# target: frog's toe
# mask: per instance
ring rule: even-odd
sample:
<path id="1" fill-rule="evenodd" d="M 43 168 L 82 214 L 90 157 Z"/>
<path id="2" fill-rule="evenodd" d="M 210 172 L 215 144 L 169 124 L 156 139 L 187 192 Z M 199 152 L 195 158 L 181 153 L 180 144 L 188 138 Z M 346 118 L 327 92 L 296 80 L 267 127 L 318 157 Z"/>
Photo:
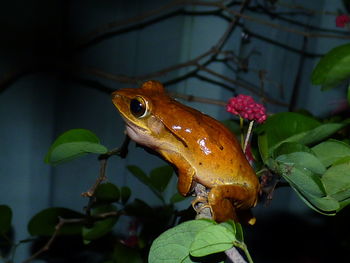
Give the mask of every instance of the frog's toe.
<path id="1" fill-rule="evenodd" d="M 197 212 L 201 209 L 202 209 L 203 206 L 208 206 L 209 208 L 208 204 L 208 200 L 207 197 L 201 196 L 197 196 L 191 203 L 194 210 Z"/>

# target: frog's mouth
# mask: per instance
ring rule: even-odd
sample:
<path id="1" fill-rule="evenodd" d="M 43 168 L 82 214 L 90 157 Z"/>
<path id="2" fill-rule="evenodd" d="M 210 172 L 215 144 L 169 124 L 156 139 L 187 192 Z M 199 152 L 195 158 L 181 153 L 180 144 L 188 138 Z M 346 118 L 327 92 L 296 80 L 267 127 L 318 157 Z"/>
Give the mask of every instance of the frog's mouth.
<path id="1" fill-rule="evenodd" d="M 130 121 L 128 119 L 124 118 L 126 130 L 127 135 L 133 140 L 138 143 L 143 145 L 147 145 L 152 144 L 151 141 L 153 141 L 148 131 L 145 129 L 141 127 L 136 125 Z"/>

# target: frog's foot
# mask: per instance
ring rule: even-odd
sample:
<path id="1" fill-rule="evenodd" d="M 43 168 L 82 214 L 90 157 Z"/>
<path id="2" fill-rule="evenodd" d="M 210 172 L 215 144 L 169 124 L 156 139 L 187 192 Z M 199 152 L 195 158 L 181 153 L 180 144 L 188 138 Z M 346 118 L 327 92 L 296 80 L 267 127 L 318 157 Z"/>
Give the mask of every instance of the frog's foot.
<path id="1" fill-rule="evenodd" d="M 207 197 L 201 196 L 197 196 L 192 202 L 192 206 L 195 211 L 196 211 L 197 214 L 195 219 L 206 218 L 212 219 L 212 214 L 210 206 L 208 203 L 208 201 Z"/>
<path id="2" fill-rule="evenodd" d="M 196 197 L 191 203 L 194 210 L 198 213 L 201 209 L 205 207 L 209 207 L 208 202 L 208 201 L 207 197 L 201 196 L 196 196 Z"/>

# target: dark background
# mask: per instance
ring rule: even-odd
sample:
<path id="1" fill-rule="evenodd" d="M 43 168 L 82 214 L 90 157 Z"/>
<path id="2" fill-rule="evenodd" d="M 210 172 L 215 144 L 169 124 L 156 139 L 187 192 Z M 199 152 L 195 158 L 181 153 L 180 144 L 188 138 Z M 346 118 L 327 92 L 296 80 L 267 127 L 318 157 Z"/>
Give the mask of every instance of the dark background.
<path id="1" fill-rule="evenodd" d="M 89 129 L 98 135 L 106 147 L 113 148 L 121 144 L 123 139 L 123 123 L 110 99 L 110 91 L 124 87 L 137 87 L 137 82 L 122 80 L 121 76 L 135 77 L 145 75 L 196 57 L 212 47 L 226 30 L 228 23 L 225 19 L 205 12 L 216 8 L 185 6 L 186 11 L 203 11 L 202 15 L 193 15 L 176 12 L 178 5 L 139 23 L 120 24 L 91 38 L 88 34 L 109 23 L 135 17 L 163 6 L 170 1 L 111 1 L 78 1 L 43 0 L 30 1 L 17 0 L 13 1 L 2 1 L 0 11 L 0 167 L 0 203 L 11 206 L 14 213 L 13 224 L 17 241 L 28 237 L 26 226 L 29 219 L 42 209 L 52 206 L 61 206 L 81 211 L 87 200 L 80 196 L 93 183 L 98 171 L 96 156 L 89 156 L 53 168 L 42 161 L 53 140 L 64 131 L 75 128 Z M 212 63 L 209 68 L 225 76 L 259 87 L 259 70 L 266 70 L 264 90 L 266 96 L 282 102 L 285 106 L 268 103 L 267 108 L 269 113 L 305 108 L 317 116 L 325 116 L 337 110 L 344 97 L 344 91 L 340 89 L 324 92 L 310 84 L 310 73 L 321 56 L 332 48 L 348 41 L 334 38 L 308 38 L 248 20 L 241 20 L 225 44 L 225 50 L 232 50 L 234 54 L 248 61 L 248 71 L 233 71 L 222 63 Z M 249 248 L 256 262 L 290 262 L 331 262 L 345 251 L 343 236 L 345 230 L 339 222 L 346 219 L 345 212 L 334 218 L 326 218 L 313 212 L 288 188 L 278 189 L 270 207 L 259 206 L 253 211 L 258 219 L 256 227 L 247 230 Z M 140 198 L 156 206 L 158 201 L 151 192 L 129 174 L 124 166 L 134 164 L 147 171 L 165 163 L 132 144 L 127 159 L 114 158 L 109 162 L 107 175 L 110 181 L 120 186 L 126 185 L 133 189 L 133 198 Z M 225 85 L 218 85 L 193 76 L 167 85 L 168 91 L 226 101 L 235 94 L 241 93 L 255 96 L 258 101 L 259 96 L 243 88 L 204 72 L 202 75 Z M 313 32 L 313 27 L 348 32 L 335 27 L 335 15 L 318 14 L 312 15 L 293 10 L 296 14 L 289 14 L 290 9 L 279 6 L 280 16 L 268 15 L 261 9 L 247 9 L 245 14 L 300 31 Z M 314 10 L 336 12 L 343 7 L 341 1 L 298 1 L 287 1 L 294 6 L 301 5 Z M 224 107 L 210 104 L 182 101 L 222 121 L 230 118 Z M 190 71 L 192 67 L 185 67 L 155 78 L 167 82 L 177 78 Z M 19 262 L 28 256 L 28 246 L 19 246 L 15 258 Z M 253 5 L 268 7 L 267 1 L 251 1 Z M 167 193 L 169 197 L 175 192 L 175 179 Z M 179 207 L 185 207 L 189 204 L 186 200 Z M 116 227 L 123 228 L 123 221 Z M 289 18 L 293 23 L 281 18 Z"/>

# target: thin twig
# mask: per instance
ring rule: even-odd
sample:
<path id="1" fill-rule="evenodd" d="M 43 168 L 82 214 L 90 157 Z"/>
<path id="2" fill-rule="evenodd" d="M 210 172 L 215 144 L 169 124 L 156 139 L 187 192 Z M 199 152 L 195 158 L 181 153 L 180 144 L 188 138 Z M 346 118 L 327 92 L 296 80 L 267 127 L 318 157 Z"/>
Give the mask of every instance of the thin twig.
<path id="1" fill-rule="evenodd" d="M 132 24 L 139 23 L 145 20 L 153 17 L 163 13 L 168 10 L 184 4 L 188 1 L 184 0 L 176 0 L 170 2 L 165 5 L 155 9 L 146 12 L 131 18 L 124 19 L 120 21 L 114 21 L 99 27 L 90 32 L 79 39 L 78 42 L 77 46 L 81 45 L 94 38 L 114 28 L 126 26 Z"/>
<path id="2" fill-rule="evenodd" d="M 83 224 L 91 221 L 92 218 L 95 221 L 97 221 L 105 219 L 111 217 L 117 217 L 125 213 L 124 212 L 123 210 L 119 210 L 121 211 L 113 211 L 94 215 L 90 217 L 80 218 L 73 218 L 67 219 L 59 217 L 59 221 L 57 225 L 55 226 L 55 230 L 54 232 L 47 242 L 36 252 L 27 259 L 21 263 L 27 263 L 35 259 L 40 255 L 45 252 L 49 250 L 59 234 L 64 225 L 71 224 Z"/>
<path id="3" fill-rule="evenodd" d="M 206 98 L 195 96 L 185 94 L 177 93 L 170 92 L 169 95 L 172 97 L 182 99 L 191 102 L 198 102 L 207 104 L 211 104 L 215 105 L 224 106 L 228 103 L 226 102 L 221 100 L 217 100 L 208 98 Z"/>
<path id="4" fill-rule="evenodd" d="M 27 263 L 33 260 L 39 256 L 39 255 L 48 250 L 49 250 L 52 244 L 58 235 L 60 231 L 65 224 L 73 224 L 78 223 L 82 223 L 86 220 L 83 218 L 71 219 L 67 219 L 59 218 L 59 223 L 55 226 L 55 230 L 53 234 L 44 246 L 27 259 L 21 263 Z"/>
<path id="5" fill-rule="evenodd" d="M 339 14 L 336 12 L 327 11 L 319 10 L 315 10 L 307 8 L 301 5 L 293 5 L 289 3 L 282 1 L 276 1 L 275 4 L 280 6 L 289 8 L 290 9 L 295 9 L 299 10 L 304 11 L 307 13 L 312 14 L 329 15 L 335 16 Z"/>
<path id="6" fill-rule="evenodd" d="M 92 187 L 87 191 L 81 194 L 82 196 L 86 197 L 93 198 L 95 192 L 98 186 L 107 178 L 105 174 L 106 170 L 107 162 L 110 157 L 114 155 L 118 155 L 122 157 L 123 158 L 125 158 L 127 151 L 128 145 L 130 141 L 130 138 L 126 135 L 123 143 L 121 147 L 117 148 L 114 149 L 104 154 L 101 154 L 98 158 L 100 161 L 100 166 L 99 175 L 96 180 Z M 91 207 L 91 205 L 88 205 L 87 210 L 88 212 Z M 94 201 L 93 199 L 92 202 Z"/>
<path id="7" fill-rule="evenodd" d="M 294 29 L 293 28 L 277 24 L 266 21 L 266 20 L 244 14 L 229 8 L 220 1 L 218 2 L 192 1 L 191 4 L 193 5 L 206 6 L 210 6 L 214 7 L 219 8 L 235 16 L 254 22 L 263 25 L 267 26 L 283 31 L 311 38 L 327 38 L 346 39 L 350 39 L 350 36 L 346 35 L 329 34 L 315 33 L 307 32 Z"/>

